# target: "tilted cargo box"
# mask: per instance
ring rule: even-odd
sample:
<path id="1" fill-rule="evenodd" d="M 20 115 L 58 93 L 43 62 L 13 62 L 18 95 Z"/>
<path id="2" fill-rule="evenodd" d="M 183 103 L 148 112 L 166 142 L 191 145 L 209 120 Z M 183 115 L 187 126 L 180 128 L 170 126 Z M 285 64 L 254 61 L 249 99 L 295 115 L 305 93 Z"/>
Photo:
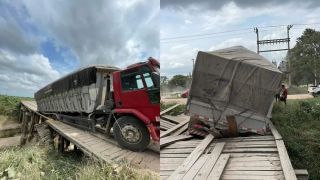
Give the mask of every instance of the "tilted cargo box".
<path id="1" fill-rule="evenodd" d="M 35 98 L 38 106 L 38 110 L 42 112 L 62 112 L 75 113 L 73 112 L 82 113 L 91 113 L 97 109 L 101 109 L 105 108 L 105 103 L 108 98 L 109 93 L 112 89 L 112 72 L 119 70 L 119 69 L 115 67 L 103 66 L 90 66 L 92 67 L 87 67 L 74 72 L 63 77 L 44 87 L 35 93 Z"/>
<path id="2" fill-rule="evenodd" d="M 191 117 L 195 117 L 207 122 L 212 126 L 218 128 L 227 128 L 226 116 L 234 116 L 237 124 L 237 128 L 239 132 L 252 132 L 260 134 L 265 134 L 268 121 L 271 116 L 272 105 L 274 96 L 280 88 L 282 77 L 282 73 L 270 61 L 259 55 L 240 46 L 238 46 L 210 52 L 199 52 L 197 56 L 195 66 L 193 72 L 193 78 L 187 105 L 187 111 Z"/>

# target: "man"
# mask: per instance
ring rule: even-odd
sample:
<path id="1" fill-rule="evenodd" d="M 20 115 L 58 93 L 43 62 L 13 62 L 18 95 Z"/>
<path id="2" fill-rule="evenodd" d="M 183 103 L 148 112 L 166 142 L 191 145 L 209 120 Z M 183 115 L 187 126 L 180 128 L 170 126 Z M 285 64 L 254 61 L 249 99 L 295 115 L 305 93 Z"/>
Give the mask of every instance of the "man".
<path id="1" fill-rule="evenodd" d="M 286 85 L 282 84 L 281 89 L 280 95 L 280 99 L 279 100 L 284 102 L 286 106 L 286 103 L 288 91 L 285 86 Z"/>

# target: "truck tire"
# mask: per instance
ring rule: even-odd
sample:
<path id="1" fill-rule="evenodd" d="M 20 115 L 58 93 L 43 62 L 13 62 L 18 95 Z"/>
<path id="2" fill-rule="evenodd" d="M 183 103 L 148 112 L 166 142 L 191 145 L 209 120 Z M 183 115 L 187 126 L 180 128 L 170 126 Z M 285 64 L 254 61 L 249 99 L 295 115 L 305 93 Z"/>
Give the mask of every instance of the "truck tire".
<path id="1" fill-rule="evenodd" d="M 146 149 L 150 142 L 150 135 L 148 130 L 145 124 L 137 119 L 133 117 L 129 116 L 123 116 L 116 120 L 116 121 L 113 126 L 113 130 L 114 136 L 119 145 L 128 149 L 135 151 L 142 151 Z"/>

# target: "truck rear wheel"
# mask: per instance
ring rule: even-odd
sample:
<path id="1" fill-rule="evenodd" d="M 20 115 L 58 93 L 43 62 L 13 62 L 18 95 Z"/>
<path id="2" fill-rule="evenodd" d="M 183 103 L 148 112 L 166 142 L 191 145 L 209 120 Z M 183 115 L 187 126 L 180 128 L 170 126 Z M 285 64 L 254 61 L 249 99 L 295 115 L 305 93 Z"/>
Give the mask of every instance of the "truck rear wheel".
<path id="1" fill-rule="evenodd" d="M 135 151 L 141 151 L 146 149 L 150 142 L 150 135 L 148 130 L 146 126 L 142 122 L 135 118 L 130 116 L 124 116 L 122 117 L 121 117 L 115 122 L 113 126 L 113 130 L 115 138 L 119 144 L 120 145 L 128 149 Z"/>

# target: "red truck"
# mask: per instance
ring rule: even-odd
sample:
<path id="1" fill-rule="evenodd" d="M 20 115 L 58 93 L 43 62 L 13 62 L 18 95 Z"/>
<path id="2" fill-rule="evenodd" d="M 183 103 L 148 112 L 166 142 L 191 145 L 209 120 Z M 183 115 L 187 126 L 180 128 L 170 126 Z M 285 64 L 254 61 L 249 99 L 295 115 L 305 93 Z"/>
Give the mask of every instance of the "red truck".
<path id="1" fill-rule="evenodd" d="M 160 64 L 155 58 L 149 58 L 148 61 L 134 64 L 129 66 L 125 69 L 121 70 L 115 67 L 107 66 L 93 66 L 81 69 L 57 80 L 41 89 L 35 93 L 35 98 L 40 112 L 50 115 L 59 120 L 78 127 L 101 132 L 107 135 L 113 134 L 114 137 L 119 144 L 124 147 L 136 151 L 140 151 L 146 149 L 149 144 L 151 139 L 155 142 L 159 143 L 160 130 L 159 129 L 160 123 L 159 119 L 160 109 Z"/>

